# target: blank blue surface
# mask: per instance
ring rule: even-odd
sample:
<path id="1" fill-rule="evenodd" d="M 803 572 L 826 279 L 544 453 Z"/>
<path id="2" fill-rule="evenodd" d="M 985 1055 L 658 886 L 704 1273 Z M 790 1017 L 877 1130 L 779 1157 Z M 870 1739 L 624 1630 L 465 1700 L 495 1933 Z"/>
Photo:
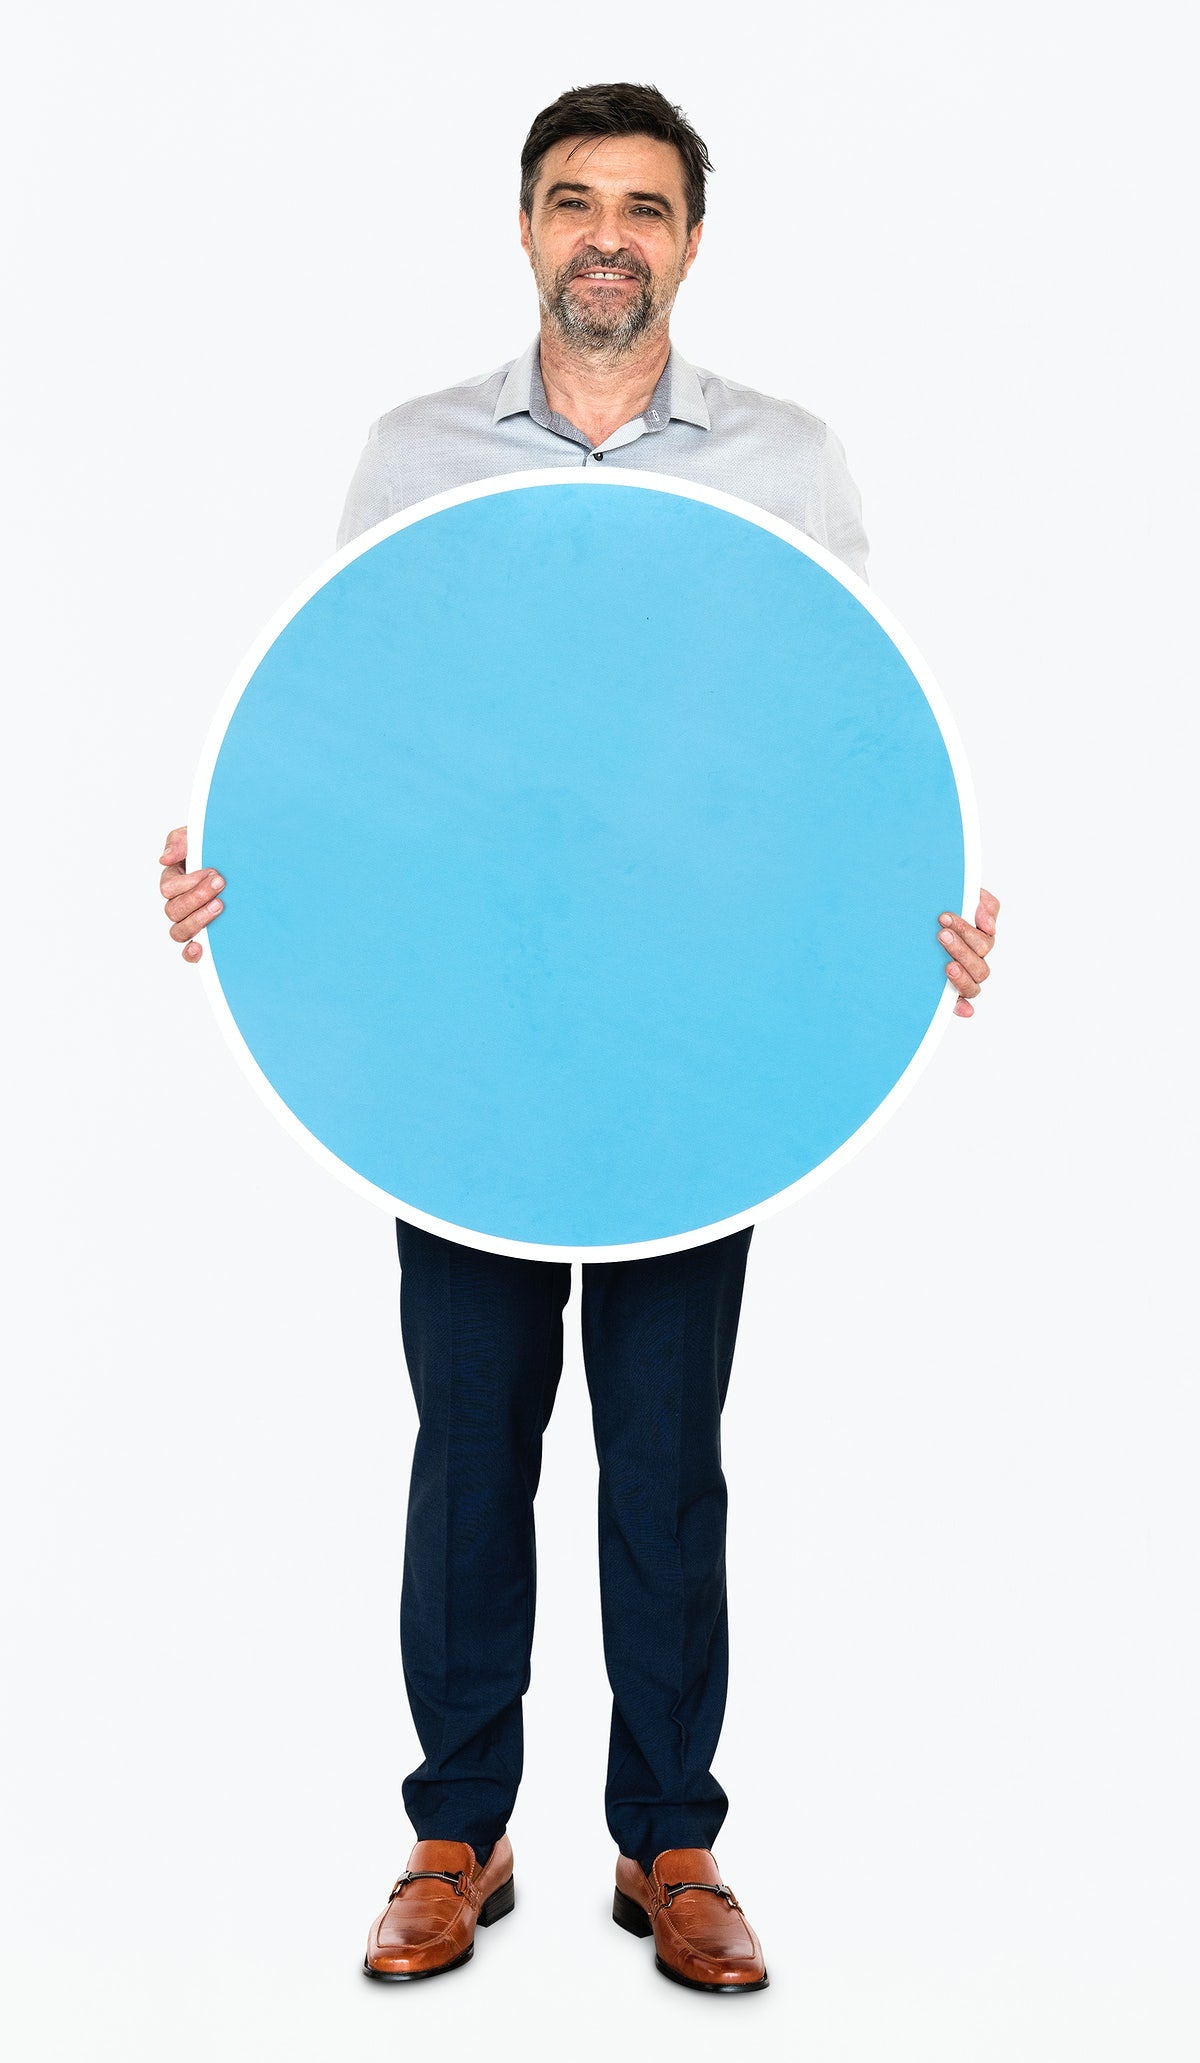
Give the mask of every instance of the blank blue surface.
<path id="1" fill-rule="evenodd" d="M 463 502 L 385 537 L 341 569 L 294 615 L 254 672 L 231 716 L 208 792 L 203 857 L 227 876 L 226 913 L 208 935 L 223 992 L 253 1059 L 300 1122 L 343 1162 L 397 1201 L 472 1233 L 543 1244 L 602 1246 L 673 1237 L 755 1208 L 814 1169 L 865 1122 L 910 1064 L 945 988 L 937 913 L 960 905 L 965 849 L 955 780 L 937 720 L 907 663 L 865 605 L 805 553 L 740 516 L 678 494 L 605 484 L 530 486 Z"/>

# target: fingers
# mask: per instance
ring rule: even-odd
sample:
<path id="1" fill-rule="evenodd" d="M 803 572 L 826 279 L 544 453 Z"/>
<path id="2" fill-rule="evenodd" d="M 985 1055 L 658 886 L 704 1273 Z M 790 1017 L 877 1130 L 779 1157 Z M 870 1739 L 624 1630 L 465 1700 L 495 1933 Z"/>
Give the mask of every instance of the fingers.
<path id="1" fill-rule="evenodd" d="M 960 961 L 951 959 L 947 964 L 945 971 L 947 980 L 959 991 L 960 996 L 971 999 L 979 995 L 982 984 L 970 974 Z"/>
<path id="2" fill-rule="evenodd" d="M 971 993 L 976 993 L 991 971 L 985 958 L 965 944 L 961 935 L 949 927 L 938 932 L 939 942 L 954 955 L 947 972 L 956 967 L 967 975 L 976 986 Z"/>
<path id="3" fill-rule="evenodd" d="M 220 914 L 225 906 L 218 896 L 201 902 L 191 913 L 182 917 L 170 926 L 170 936 L 178 942 L 189 941 Z"/>
<path id="4" fill-rule="evenodd" d="M 986 956 L 995 943 L 994 937 L 967 922 L 966 918 L 954 912 L 943 912 L 938 921 L 945 929 L 940 935 L 943 943 L 955 948 L 960 941 L 968 948 L 979 956 Z M 946 936 L 950 932 L 955 936 Z"/>
<path id="5" fill-rule="evenodd" d="M 166 899 L 165 908 L 168 921 L 177 922 L 192 914 L 221 891 L 225 885 L 224 879 L 214 869 L 205 869 L 191 875 L 168 878 L 161 889 Z"/>
<path id="6" fill-rule="evenodd" d="M 973 926 L 959 913 L 945 911 L 940 914 L 938 940 L 953 955 L 945 969 L 947 979 L 959 992 L 954 1008 L 954 1015 L 968 1017 L 974 1014 L 971 999 L 978 995 L 991 970 L 986 957 L 995 943 L 996 920 L 1000 906 L 998 899 L 989 891 L 982 888 Z"/>
<path id="7" fill-rule="evenodd" d="M 160 879 L 160 891 L 165 898 L 175 899 L 207 883 L 217 886 L 224 885 L 216 880 L 216 870 L 209 868 L 199 869 L 186 874 L 180 867 L 169 867 L 164 869 Z"/>
<path id="8" fill-rule="evenodd" d="M 182 957 L 193 965 L 203 957 L 203 948 L 197 935 L 222 912 L 224 905 L 219 896 L 226 882 L 215 869 L 207 868 L 185 871 L 187 852 L 187 826 L 178 826 L 168 833 L 160 859 L 163 870 L 159 881 L 172 939 L 182 944 Z"/>

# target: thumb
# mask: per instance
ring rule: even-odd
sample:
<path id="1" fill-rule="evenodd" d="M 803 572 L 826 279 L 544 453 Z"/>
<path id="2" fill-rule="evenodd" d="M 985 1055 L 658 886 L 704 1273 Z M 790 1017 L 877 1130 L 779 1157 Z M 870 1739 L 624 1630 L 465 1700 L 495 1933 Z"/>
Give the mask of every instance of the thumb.
<path id="1" fill-rule="evenodd" d="M 160 864 L 165 865 L 179 864 L 187 859 L 187 826 L 182 826 L 174 829 L 168 833 L 160 859 Z"/>
<path id="2" fill-rule="evenodd" d="M 999 900 L 988 890 L 981 888 L 980 898 L 975 917 L 975 927 L 989 935 L 996 935 L 996 920 L 1000 907 Z"/>

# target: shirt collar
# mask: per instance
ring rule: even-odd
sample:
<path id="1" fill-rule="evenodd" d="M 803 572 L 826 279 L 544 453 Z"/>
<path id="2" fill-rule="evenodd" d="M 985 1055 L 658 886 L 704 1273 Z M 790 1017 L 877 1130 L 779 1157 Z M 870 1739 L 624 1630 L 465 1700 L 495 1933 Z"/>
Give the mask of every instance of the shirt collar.
<path id="1" fill-rule="evenodd" d="M 644 417 L 647 428 L 662 429 L 667 419 L 685 421 L 708 431 L 710 419 L 699 375 L 672 344 L 665 368 Z M 539 337 L 509 366 L 494 412 L 493 423 L 521 413 L 529 413 L 536 420 L 549 415 L 540 373 Z"/>

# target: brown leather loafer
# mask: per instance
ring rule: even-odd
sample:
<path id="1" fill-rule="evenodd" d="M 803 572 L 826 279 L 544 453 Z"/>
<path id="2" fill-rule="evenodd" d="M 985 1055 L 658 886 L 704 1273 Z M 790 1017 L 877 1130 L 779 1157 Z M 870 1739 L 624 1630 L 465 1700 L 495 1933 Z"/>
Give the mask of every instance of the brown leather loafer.
<path id="1" fill-rule="evenodd" d="M 363 1969 L 369 1976 L 391 1981 L 404 1981 L 430 1976 L 461 1966 L 473 1956 L 476 1924 L 487 1926 L 514 1909 L 512 1848 L 506 1836 L 502 1836 L 481 1868 L 469 1843 L 443 1840 L 420 1840 L 412 1850 L 405 1873 L 396 1881 L 386 1907 L 371 1927 Z"/>
<path id="2" fill-rule="evenodd" d="M 631 1933 L 643 1937 L 654 1934 L 657 1970 L 677 1983 L 702 1990 L 729 1993 L 763 1989 L 769 1984 L 760 1945 L 732 1891 L 723 1883 L 711 1852 L 697 1849 L 671 1849 L 658 1855 L 648 1878 L 637 1863 L 622 1855 L 618 1858 L 612 1918 Z"/>

